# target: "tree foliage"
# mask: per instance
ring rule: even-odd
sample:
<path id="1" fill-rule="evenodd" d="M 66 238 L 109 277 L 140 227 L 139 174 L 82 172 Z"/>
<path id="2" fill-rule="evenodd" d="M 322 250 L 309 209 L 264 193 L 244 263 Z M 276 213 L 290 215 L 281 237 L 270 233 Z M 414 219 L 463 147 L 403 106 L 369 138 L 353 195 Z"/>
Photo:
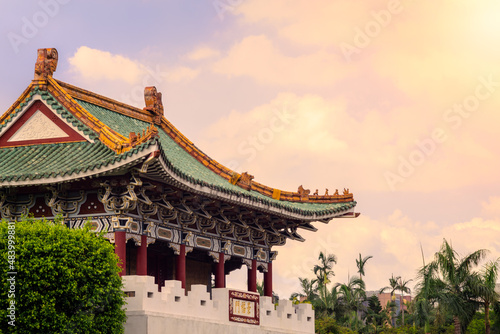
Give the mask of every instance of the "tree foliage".
<path id="1" fill-rule="evenodd" d="M 472 287 L 473 291 L 477 296 L 479 300 L 483 305 L 485 313 L 485 317 L 484 321 L 485 325 L 485 334 L 490 334 L 491 330 L 490 317 L 490 308 L 492 304 L 498 301 L 500 296 L 496 291 L 496 284 L 498 277 L 498 272 L 500 264 L 499 259 L 495 261 L 491 261 L 487 263 L 484 267 L 482 272 L 478 274 L 472 275 Z"/>
<path id="2" fill-rule="evenodd" d="M 336 320 L 332 317 L 323 317 L 315 320 L 316 333 L 321 334 L 352 334 L 356 333 L 349 329 L 338 324 Z"/>
<path id="3" fill-rule="evenodd" d="M 366 297 L 363 266 L 371 256 L 359 257 L 356 262 L 360 276 L 350 277 L 347 283 L 332 283 L 333 266 L 338 261 L 335 255 L 321 252 L 318 258 L 318 263 L 313 267 L 314 279 L 300 278 L 302 292 L 291 295 L 297 303 L 299 297 L 312 304 L 316 314 L 316 333 L 415 333 L 447 334 L 456 333 L 500 333 L 500 309 L 499 296 L 495 289 L 500 267 L 500 259 L 486 263 L 482 270 L 475 269 L 485 258 L 488 251 L 481 249 L 461 257 L 445 239 L 435 255 L 433 261 L 422 266 L 417 277 L 416 294 L 408 303 L 404 304 L 404 296 L 412 293 L 409 284 L 413 279 L 404 279 L 392 273 L 388 285 L 380 290 L 380 294 L 387 290 L 392 296 L 386 305 L 381 305 L 377 295 Z M 400 292 L 398 299 L 395 292 Z"/>
<path id="4" fill-rule="evenodd" d="M 390 319 L 387 313 L 383 309 L 380 303 L 379 298 L 375 295 L 368 298 L 367 319 L 367 323 L 369 327 L 369 333 L 381 333 L 386 326 Z"/>
<path id="5" fill-rule="evenodd" d="M 356 259 L 356 264 L 358 268 L 358 272 L 360 275 L 360 280 L 365 274 L 365 270 L 364 270 L 366 262 L 370 259 L 374 257 L 370 255 L 365 257 L 362 257 L 361 253 L 359 253 L 359 259 Z"/>
<path id="6" fill-rule="evenodd" d="M 475 276 L 473 270 L 485 256 L 487 251 L 482 249 L 471 253 L 462 258 L 458 254 L 446 240 L 444 240 L 440 250 L 435 255 L 435 260 L 421 269 L 420 274 L 422 281 L 420 288 L 427 291 L 427 296 L 430 300 L 438 303 L 447 311 L 453 315 L 455 333 L 459 334 L 463 332 L 472 318 L 477 308 L 477 297 L 474 293 L 477 289 L 478 281 L 474 279 Z"/>
<path id="7" fill-rule="evenodd" d="M 15 327 L 3 320 L 0 325 L 2 331 L 12 333 L 123 333 L 123 324 L 126 318 L 123 308 L 124 298 L 117 260 L 113 247 L 108 241 L 85 228 L 81 230 L 68 228 L 59 221 L 52 222 L 27 218 L 15 223 L 15 259 L 14 268 L 9 267 L 8 254 L 8 233 L 10 224 L 5 221 L 0 222 L 0 272 L 3 277 L 15 277 L 15 295 L 7 296 L 11 283 L 3 278 L 0 293 L 0 319 L 7 319 L 7 309 L 11 299 L 15 302 Z"/>
<path id="8" fill-rule="evenodd" d="M 320 252 L 318 259 L 321 263 L 314 266 L 313 271 L 316 276 L 316 281 L 317 279 L 318 284 L 325 285 L 329 283 L 331 277 L 335 275 L 332 269 L 333 265 L 337 263 L 337 257 L 333 254 L 325 254 L 322 252 Z"/>

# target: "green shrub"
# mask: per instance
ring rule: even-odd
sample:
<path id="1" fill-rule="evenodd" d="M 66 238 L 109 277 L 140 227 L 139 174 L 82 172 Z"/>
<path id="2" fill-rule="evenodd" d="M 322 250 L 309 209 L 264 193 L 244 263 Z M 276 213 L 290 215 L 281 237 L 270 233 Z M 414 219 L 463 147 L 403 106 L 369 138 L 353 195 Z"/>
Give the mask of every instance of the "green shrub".
<path id="1" fill-rule="evenodd" d="M 0 293 L 0 331 L 14 333 L 123 333 L 123 324 L 126 318 L 123 308 L 124 298 L 117 260 L 113 247 L 109 242 L 86 229 L 70 229 L 59 222 L 51 222 L 44 220 L 24 219 L 14 224 L 4 221 L 0 222 L 0 274 L 2 278 Z M 11 235 L 15 225 L 15 264 L 9 259 L 9 231 Z M 8 318 L 9 299 L 15 302 L 15 318 Z M 7 296 L 13 277 L 15 281 L 15 295 Z M 14 271 L 17 274 L 7 274 Z M 14 321 L 9 326 L 8 321 Z"/>
<path id="2" fill-rule="evenodd" d="M 316 332 L 318 334 L 353 334 L 356 332 L 354 332 L 348 328 L 342 326 L 338 324 L 336 320 L 332 317 L 322 317 L 315 320 L 315 324 Z"/>

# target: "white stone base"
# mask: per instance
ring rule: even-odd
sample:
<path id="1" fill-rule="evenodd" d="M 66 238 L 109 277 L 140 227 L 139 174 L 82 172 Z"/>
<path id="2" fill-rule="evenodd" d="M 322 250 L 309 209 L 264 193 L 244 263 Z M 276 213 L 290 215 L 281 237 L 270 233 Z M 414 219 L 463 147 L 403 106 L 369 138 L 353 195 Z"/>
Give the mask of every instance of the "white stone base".
<path id="1" fill-rule="evenodd" d="M 157 287 L 152 276 L 123 276 L 124 290 L 135 297 L 127 297 L 125 334 L 145 333 L 149 334 L 186 333 L 236 333 L 240 334 L 285 333 L 314 333 L 314 312 L 309 304 L 294 305 L 288 300 L 280 300 L 276 309 L 270 297 L 260 297 L 260 325 L 243 324 L 229 321 L 229 289 L 212 289 L 212 300 L 206 290 L 206 285 L 194 285 L 186 297 L 180 281 L 166 281 L 161 293 Z"/>

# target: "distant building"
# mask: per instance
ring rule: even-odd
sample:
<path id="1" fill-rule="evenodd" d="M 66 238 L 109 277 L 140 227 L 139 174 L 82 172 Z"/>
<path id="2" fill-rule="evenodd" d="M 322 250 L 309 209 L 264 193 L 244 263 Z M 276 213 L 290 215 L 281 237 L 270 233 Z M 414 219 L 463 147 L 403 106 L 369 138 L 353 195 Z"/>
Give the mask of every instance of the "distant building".
<path id="1" fill-rule="evenodd" d="M 403 307 L 406 311 L 407 309 L 406 303 L 411 303 L 412 299 L 411 295 L 406 295 L 402 296 L 401 294 L 395 294 L 391 297 L 391 293 L 379 293 L 377 295 L 383 309 L 387 308 L 388 303 L 393 299 L 396 305 L 396 314 L 399 315 L 401 309 L 400 304 L 403 299 Z"/>

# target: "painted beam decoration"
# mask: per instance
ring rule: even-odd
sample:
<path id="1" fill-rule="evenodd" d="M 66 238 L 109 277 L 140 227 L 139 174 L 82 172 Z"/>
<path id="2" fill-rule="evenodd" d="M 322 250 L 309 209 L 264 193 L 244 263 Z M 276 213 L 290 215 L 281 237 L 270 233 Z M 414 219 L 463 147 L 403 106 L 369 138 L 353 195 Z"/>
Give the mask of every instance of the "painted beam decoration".
<path id="1" fill-rule="evenodd" d="M 259 325 L 260 323 L 260 313 L 259 304 L 260 296 L 257 294 L 232 290 L 229 290 L 229 320 L 233 322 L 246 323 L 246 324 Z"/>

